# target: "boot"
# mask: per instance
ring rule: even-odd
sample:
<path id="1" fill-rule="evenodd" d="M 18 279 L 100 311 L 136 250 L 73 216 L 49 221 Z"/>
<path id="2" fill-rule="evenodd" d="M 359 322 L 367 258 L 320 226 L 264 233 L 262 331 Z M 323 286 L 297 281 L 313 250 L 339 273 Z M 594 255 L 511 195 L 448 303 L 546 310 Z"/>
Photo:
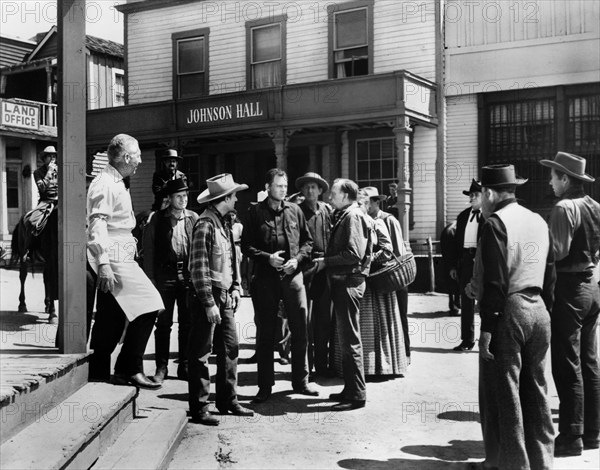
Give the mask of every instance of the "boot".
<path id="1" fill-rule="evenodd" d="M 155 375 L 150 378 L 153 382 L 159 383 L 159 384 L 164 382 L 168 375 L 168 371 L 166 366 L 158 366 Z"/>

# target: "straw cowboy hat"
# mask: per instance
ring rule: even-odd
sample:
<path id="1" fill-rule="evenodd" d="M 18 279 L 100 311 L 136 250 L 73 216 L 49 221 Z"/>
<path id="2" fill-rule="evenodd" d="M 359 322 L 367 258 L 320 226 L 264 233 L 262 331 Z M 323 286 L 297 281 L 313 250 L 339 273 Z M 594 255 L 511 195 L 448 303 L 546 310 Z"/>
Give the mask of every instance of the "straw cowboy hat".
<path id="1" fill-rule="evenodd" d="M 485 166 L 482 168 L 481 181 L 481 186 L 491 188 L 502 186 L 512 185 L 519 186 L 529 181 L 516 175 L 514 165 L 510 164 L 499 164 L 494 165 Z"/>
<path id="2" fill-rule="evenodd" d="M 209 202 L 236 192 L 248 189 L 248 185 L 235 183 L 231 174 L 227 173 L 224 173 L 206 180 L 208 188 L 198 196 L 197 201 L 200 204 Z"/>
<path id="3" fill-rule="evenodd" d="M 553 168 L 574 178 L 587 182 L 594 182 L 595 178 L 585 172 L 586 163 L 586 159 L 570 153 L 562 152 L 558 152 L 553 160 L 544 159 L 540 161 L 540 164 L 547 167 Z"/>
<path id="4" fill-rule="evenodd" d="M 321 177 L 318 173 L 312 172 L 307 172 L 302 176 L 296 179 L 295 185 L 298 190 L 301 190 L 306 183 L 313 182 L 317 184 L 325 192 L 329 191 L 329 186 L 326 180 Z"/>
<path id="5" fill-rule="evenodd" d="M 182 160 L 184 158 L 180 156 L 179 157 L 177 150 L 173 149 L 164 149 L 158 151 L 158 157 L 162 159 L 167 159 L 174 158 Z"/>
<path id="6" fill-rule="evenodd" d="M 464 195 L 468 196 L 472 193 L 478 192 L 482 192 L 482 188 L 480 183 L 473 179 L 471 183 L 471 185 L 468 191 L 462 190 L 464 191 L 462 191 Z"/>
<path id="7" fill-rule="evenodd" d="M 368 195 L 369 199 L 373 199 L 384 200 L 387 198 L 385 195 L 380 195 L 377 188 L 375 187 L 363 187 L 365 188 L 360 188 Z"/>
<path id="8" fill-rule="evenodd" d="M 57 155 L 57 152 L 55 147 L 53 146 L 48 146 L 44 148 L 40 155 L 42 159 L 43 158 L 47 155 Z"/>

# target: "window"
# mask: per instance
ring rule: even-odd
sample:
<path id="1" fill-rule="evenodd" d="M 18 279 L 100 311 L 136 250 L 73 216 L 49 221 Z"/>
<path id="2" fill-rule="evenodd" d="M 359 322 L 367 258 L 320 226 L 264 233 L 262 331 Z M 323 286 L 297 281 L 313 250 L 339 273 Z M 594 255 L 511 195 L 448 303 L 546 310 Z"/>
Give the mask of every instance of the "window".
<path id="1" fill-rule="evenodd" d="M 274 19 L 270 18 L 268 22 L 263 20 L 248 22 L 246 26 L 247 30 L 247 48 L 248 62 L 247 85 L 248 89 L 258 89 L 277 86 L 285 84 L 285 55 L 286 17 L 281 17 Z"/>
<path id="2" fill-rule="evenodd" d="M 553 159 L 558 150 L 574 153 L 587 159 L 586 173 L 597 175 L 600 171 L 600 86 L 577 85 L 569 87 L 543 88 L 533 90 L 521 91 L 521 96 L 512 92 L 491 94 L 484 97 L 482 164 L 513 163 L 519 175 L 529 179 L 528 183 L 518 189 L 517 196 L 522 199 L 527 207 L 544 213 L 551 208 L 554 198 L 552 190 L 548 183 L 549 177 L 548 169 L 539 164 L 540 159 Z M 600 189 L 597 183 L 585 188 L 596 200 L 600 195 Z"/>
<path id="3" fill-rule="evenodd" d="M 193 98 L 205 96 L 208 92 L 208 29 L 204 29 L 181 33 L 173 34 L 174 86 L 174 95 L 175 99 L 180 99 Z"/>
<path id="4" fill-rule="evenodd" d="M 113 107 L 125 105 L 125 78 L 123 69 L 118 69 L 114 68 L 116 69 L 112 69 L 112 76 L 113 84 L 112 82 L 113 102 Z"/>
<path id="5" fill-rule="evenodd" d="M 15 208 L 19 208 L 19 182 L 20 174 L 18 166 L 7 165 L 6 170 L 6 180 L 7 202 L 7 209 Z"/>
<path id="6" fill-rule="evenodd" d="M 372 186 L 377 187 L 380 194 L 388 195 L 388 183 L 397 182 L 398 168 L 398 162 L 395 143 L 395 138 L 390 138 L 366 139 L 357 139 L 355 145 L 356 177 L 356 181 L 359 187 Z"/>
<path id="7" fill-rule="evenodd" d="M 373 68 L 372 49 L 373 40 L 372 13 L 373 9 L 372 2 L 358 2 L 356 3 L 344 4 L 345 10 L 337 11 L 338 6 L 329 6 L 330 24 L 330 49 L 331 53 L 330 68 L 330 77 L 335 78 L 340 78 L 367 75 L 371 73 Z"/>

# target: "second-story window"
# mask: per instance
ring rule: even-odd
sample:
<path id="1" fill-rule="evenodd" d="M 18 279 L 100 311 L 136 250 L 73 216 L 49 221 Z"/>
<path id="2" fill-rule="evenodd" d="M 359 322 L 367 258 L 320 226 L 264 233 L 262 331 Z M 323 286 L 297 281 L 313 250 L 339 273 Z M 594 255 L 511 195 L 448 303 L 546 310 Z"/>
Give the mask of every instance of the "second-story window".
<path id="1" fill-rule="evenodd" d="M 285 18 L 281 17 L 274 21 L 271 18 L 268 23 L 262 20 L 247 23 L 248 53 L 248 61 L 249 65 L 248 76 L 248 89 L 258 89 L 282 85 L 285 83 Z"/>
<path id="2" fill-rule="evenodd" d="M 341 78 L 366 75 L 372 72 L 373 65 L 372 48 L 372 2 L 357 2 L 346 5 L 347 9 L 338 11 L 337 7 L 331 7 L 329 12 L 331 20 L 332 30 L 330 34 L 332 60 L 330 69 L 332 78 Z"/>
<path id="3" fill-rule="evenodd" d="M 183 33 L 178 33 L 173 35 L 174 62 L 174 97 L 177 99 L 200 97 L 207 95 L 208 69 L 208 30 L 199 30 Z"/>

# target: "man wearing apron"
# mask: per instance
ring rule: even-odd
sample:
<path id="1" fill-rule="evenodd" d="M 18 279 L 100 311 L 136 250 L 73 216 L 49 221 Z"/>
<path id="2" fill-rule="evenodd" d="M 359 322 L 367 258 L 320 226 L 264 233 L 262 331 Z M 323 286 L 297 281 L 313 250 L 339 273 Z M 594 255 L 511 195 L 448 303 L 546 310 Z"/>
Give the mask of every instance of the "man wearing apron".
<path id="1" fill-rule="evenodd" d="M 110 367 L 111 355 L 123 334 L 126 326 L 122 349 L 116 361 L 113 383 L 121 385 L 130 384 L 142 388 L 157 389 L 162 385 L 149 380 L 143 372 L 143 355 L 158 312 L 164 308 L 161 296 L 135 260 L 136 241 L 131 232 L 136 224 L 127 182 L 129 177 L 135 173 L 141 161 L 141 152 L 137 140 L 126 134 L 119 134 L 111 140 L 107 151 L 109 163 L 89 186 L 87 200 L 88 230 L 88 261 L 98 276 L 97 313 L 91 336 L 91 348 L 94 352 L 90 359 L 89 376 L 91 381 L 107 381 L 110 377 Z"/>

